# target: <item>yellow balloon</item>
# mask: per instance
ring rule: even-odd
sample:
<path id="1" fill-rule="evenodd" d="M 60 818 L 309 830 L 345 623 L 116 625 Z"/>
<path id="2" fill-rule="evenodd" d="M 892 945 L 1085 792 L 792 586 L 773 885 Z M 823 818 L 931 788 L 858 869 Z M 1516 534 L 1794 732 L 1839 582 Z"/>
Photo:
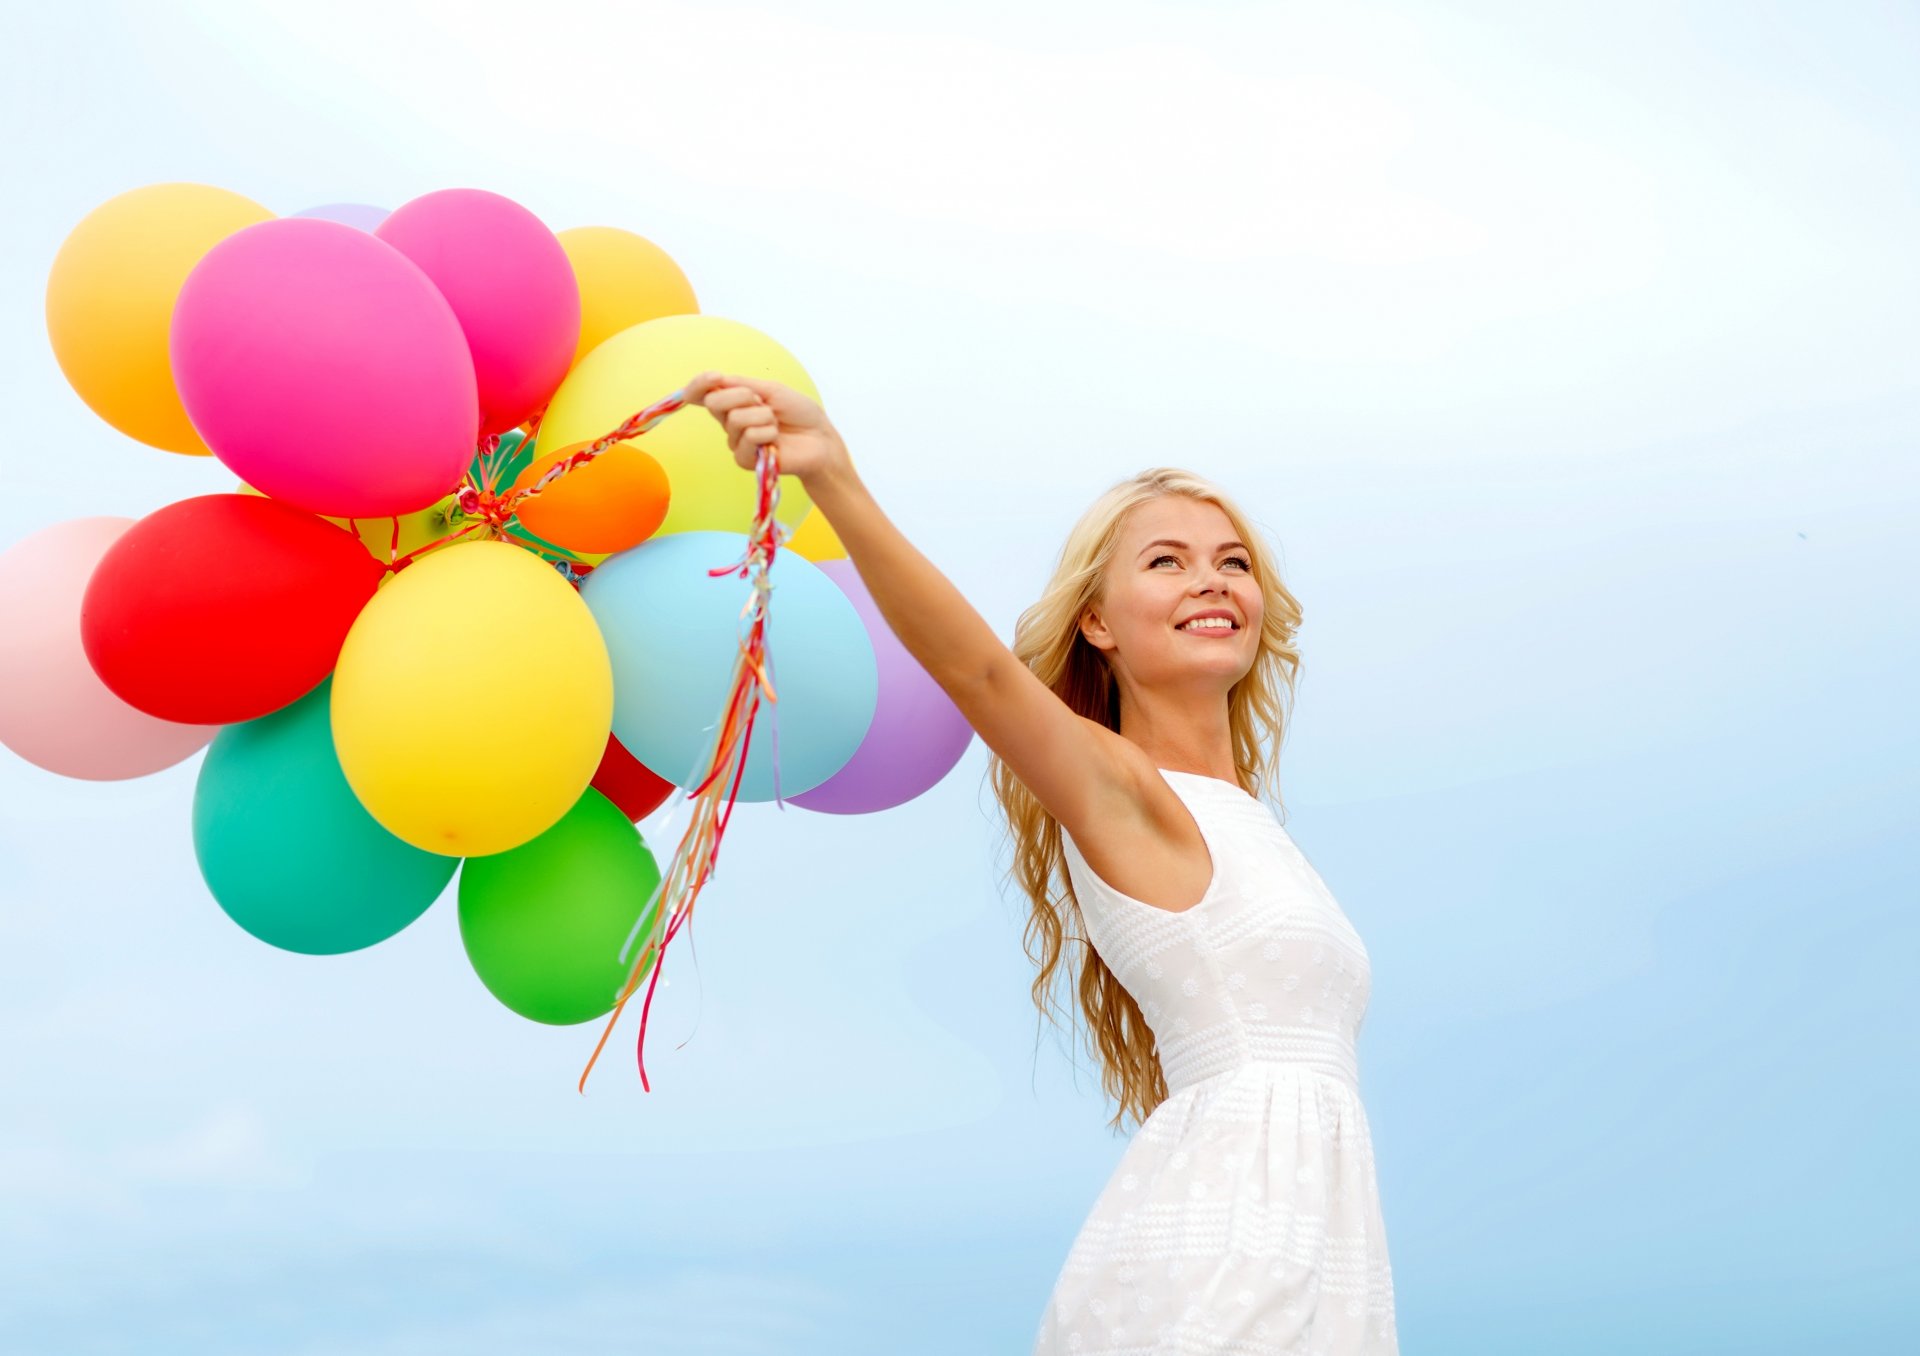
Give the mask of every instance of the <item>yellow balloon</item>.
<path id="1" fill-rule="evenodd" d="M 553 567 L 518 546 L 491 541 L 455 544 L 420 558 L 399 572 L 367 603 L 346 637 L 334 675 L 331 708 L 335 745 L 346 779 L 365 808 L 392 833 L 418 848 L 450 856 L 484 856 L 520 846 L 559 822 L 589 785 L 606 746 L 613 704 L 611 667 L 605 644 L 584 600 Z"/>
<path id="2" fill-rule="evenodd" d="M 131 190 L 99 206 L 76 226 L 56 255 L 47 286 L 46 317 L 51 345 L 64 375 L 86 404 L 113 427 L 150 446 L 183 454 L 210 455 L 189 421 L 173 382 L 169 356 L 169 328 L 177 297 L 188 274 L 213 246 L 244 227 L 273 218 L 271 212 L 241 195 L 200 184 L 168 183 Z"/>
<path id="3" fill-rule="evenodd" d="M 848 558 L 848 552 L 823 514 L 815 507 L 800 523 L 783 546 L 816 563 L 829 560 Z"/>
<path id="4" fill-rule="evenodd" d="M 819 400 L 817 388 L 791 353 L 769 337 L 740 322 L 702 314 L 663 317 L 630 327 L 600 344 L 572 370 L 550 402 L 540 428 L 540 445 L 554 449 L 601 437 L 641 409 L 677 391 L 705 369 L 773 380 Z M 722 425 L 703 409 L 682 409 L 633 441 L 666 469 L 670 490 L 669 510 L 655 536 L 694 530 L 750 531 L 757 495 L 754 475 L 735 464 Z M 811 503 L 797 476 L 781 476 L 776 520 L 791 526 L 803 519 Z"/>
<path id="5" fill-rule="evenodd" d="M 572 264 L 581 300 L 581 329 L 574 364 L 605 339 L 636 324 L 664 316 L 698 313 L 699 308 L 691 285 L 675 261 L 651 241 L 626 230 L 611 227 L 581 227 L 557 232 L 557 238 Z"/>

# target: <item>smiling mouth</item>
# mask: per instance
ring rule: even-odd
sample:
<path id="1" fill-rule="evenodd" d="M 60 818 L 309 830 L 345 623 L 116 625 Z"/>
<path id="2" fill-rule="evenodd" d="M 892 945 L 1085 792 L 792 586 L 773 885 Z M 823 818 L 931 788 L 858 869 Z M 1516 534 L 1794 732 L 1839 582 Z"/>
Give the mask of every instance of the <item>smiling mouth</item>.
<path id="1" fill-rule="evenodd" d="M 1226 625 L 1211 624 L 1207 625 L 1180 625 L 1173 628 L 1185 634 L 1213 636 L 1230 636 L 1236 634 L 1240 628 L 1238 624 L 1230 623 Z"/>

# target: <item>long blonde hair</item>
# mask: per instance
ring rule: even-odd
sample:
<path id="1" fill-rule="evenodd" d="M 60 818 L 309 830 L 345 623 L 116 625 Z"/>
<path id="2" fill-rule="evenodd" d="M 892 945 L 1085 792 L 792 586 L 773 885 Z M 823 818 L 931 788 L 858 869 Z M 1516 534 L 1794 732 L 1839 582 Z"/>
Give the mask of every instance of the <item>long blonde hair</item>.
<path id="1" fill-rule="evenodd" d="M 1080 633 L 1080 619 L 1097 604 L 1123 521 L 1135 508 L 1165 495 L 1179 495 L 1220 507 L 1244 544 L 1263 599 L 1264 613 L 1255 663 L 1228 693 L 1228 715 L 1235 767 L 1243 789 L 1278 803 L 1278 763 L 1300 662 L 1294 639 L 1302 617 L 1299 603 L 1282 583 L 1265 541 L 1235 503 L 1210 481 L 1184 470 L 1154 467 L 1112 487 L 1095 501 L 1071 530 L 1046 589 L 1017 621 L 1012 651 L 1075 712 L 1119 731 L 1119 692 L 1105 656 Z M 1065 865 L 1061 827 L 997 755 L 990 757 L 989 775 L 1014 849 L 1007 877 L 1017 883 L 1031 905 L 1023 944 L 1039 969 L 1030 991 L 1041 1016 L 1059 1023 L 1058 971 L 1065 961 L 1067 979 L 1077 974 L 1078 1015 L 1085 1023 L 1086 1045 L 1101 1067 L 1103 1088 L 1119 1105 L 1110 1125 L 1117 1130 L 1129 1114 L 1141 1123 L 1168 1094 L 1150 1030 L 1139 1007 L 1091 945 Z"/>

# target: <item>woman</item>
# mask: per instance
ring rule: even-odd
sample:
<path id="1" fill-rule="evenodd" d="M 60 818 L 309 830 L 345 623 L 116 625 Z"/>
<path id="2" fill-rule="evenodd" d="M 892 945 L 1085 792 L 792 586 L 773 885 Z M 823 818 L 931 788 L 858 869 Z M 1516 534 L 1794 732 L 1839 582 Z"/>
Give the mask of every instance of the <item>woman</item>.
<path id="1" fill-rule="evenodd" d="M 1240 511 L 1205 481 L 1180 471 L 1153 470 L 1109 490 L 1079 522 L 1043 598 L 1021 617 L 1012 650 L 886 517 L 853 471 L 845 445 L 816 402 L 778 383 L 705 372 L 685 392 L 724 425 L 737 464 L 752 469 L 761 446 L 777 439 L 781 470 L 796 474 L 839 537 L 893 632 L 955 702 L 994 754 L 992 778 L 1015 839 L 1014 873 L 1032 903 L 1027 945 L 1041 968 L 1032 990 L 1044 1013 L 1065 948 L 1076 945 L 1078 1002 L 1110 1096 L 1142 1124 L 1073 1244 L 1040 1325 L 1035 1354 L 1397 1353 L 1393 1289 L 1367 1120 L 1358 1093 L 1353 1049 L 1369 998 L 1369 961 L 1360 937 L 1258 793 L 1274 777 L 1298 655 L 1292 641 L 1301 616 Z"/>

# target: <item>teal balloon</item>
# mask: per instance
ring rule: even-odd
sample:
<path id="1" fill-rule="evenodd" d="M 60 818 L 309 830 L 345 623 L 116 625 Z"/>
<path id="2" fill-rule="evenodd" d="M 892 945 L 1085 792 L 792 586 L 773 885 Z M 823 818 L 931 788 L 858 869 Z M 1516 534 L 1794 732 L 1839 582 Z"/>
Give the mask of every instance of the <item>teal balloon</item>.
<path id="1" fill-rule="evenodd" d="M 459 923 L 469 961 L 488 990 L 507 1008 L 531 1020 L 558 1025 L 576 1024 L 604 1015 L 612 1009 L 636 959 L 644 953 L 645 928 L 626 961 L 619 954 L 644 911 L 650 927 L 660 901 L 648 902 L 661 878 L 655 859 L 628 817 L 600 792 L 589 789 L 558 823 L 529 842 L 505 852 L 466 859 L 459 884 Z"/>
<path id="2" fill-rule="evenodd" d="M 307 696 L 267 716 L 223 729 L 209 747 L 198 776 L 193 805 L 193 839 L 200 870 L 217 903 L 236 923 L 260 940 L 288 951 L 321 956 L 363 949 L 397 934 L 427 910 L 451 879 L 458 859 L 421 851 L 391 834 L 360 805 L 340 768 L 330 731 L 330 677 Z"/>
<path id="3" fill-rule="evenodd" d="M 748 541 L 744 534 L 692 530 L 653 538 L 612 557 L 585 578 L 580 590 L 602 632 L 612 663 L 615 691 L 612 731 L 629 752 L 660 777 L 690 790 L 709 759 L 742 635 L 742 610 L 751 595 L 751 580 L 708 572 L 741 559 Z M 853 603 L 817 565 L 793 552 L 780 552 L 772 565 L 767 642 L 777 703 L 761 702 L 738 795 L 746 801 L 773 800 L 776 720 L 781 798 L 790 797 L 826 782 L 854 756 L 871 724 L 879 689 L 874 649 Z"/>

